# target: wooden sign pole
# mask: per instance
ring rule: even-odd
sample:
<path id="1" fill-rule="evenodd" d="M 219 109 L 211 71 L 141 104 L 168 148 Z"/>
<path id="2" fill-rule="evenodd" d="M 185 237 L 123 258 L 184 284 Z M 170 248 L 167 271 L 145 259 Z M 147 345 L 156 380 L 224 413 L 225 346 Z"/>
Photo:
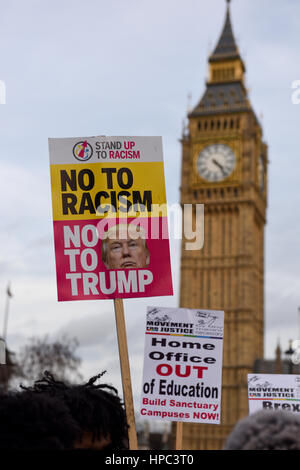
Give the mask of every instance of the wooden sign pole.
<path id="1" fill-rule="evenodd" d="M 183 423 L 181 422 L 177 422 L 176 425 L 176 450 L 182 450 L 182 446 L 183 430 Z"/>
<path id="2" fill-rule="evenodd" d="M 127 423 L 129 426 L 128 434 L 129 440 L 129 446 L 130 450 L 138 450 L 138 446 L 136 430 L 133 399 L 130 373 L 130 369 L 128 351 L 125 322 L 123 300 L 121 299 L 114 299 L 114 303 L 117 333 L 119 349 L 120 362 L 122 379 L 123 393 L 126 413 Z"/>

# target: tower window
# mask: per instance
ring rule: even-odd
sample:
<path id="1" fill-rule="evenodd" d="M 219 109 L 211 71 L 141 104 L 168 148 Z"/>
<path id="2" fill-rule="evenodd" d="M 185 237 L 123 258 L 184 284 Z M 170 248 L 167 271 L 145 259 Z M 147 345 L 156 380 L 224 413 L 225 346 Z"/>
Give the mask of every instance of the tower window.
<path id="1" fill-rule="evenodd" d="M 224 68 L 226 69 L 213 70 L 213 74 L 212 76 L 214 81 L 230 80 L 234 79 L 235 75 L 235 69 L 233 68 Z"/>
<path id="2" fill-rule="evenodd" d="M 224 120 L 223 127 L 225 129 L 227 129 L 227 120 Z"/>
<path id="3" fill-rule="evenodd" d="M 198 124 L 198 130 L 201 131 L 201 126 L 202 128 L 201 124 L 201 121 L 199 121 Z"/>
<path id="4" fill-rule="evenodd" d="M 213 120 L 211 122 L 211 130 L 215 129 L 214 128 L 214 126 L 215 124 Z"/>

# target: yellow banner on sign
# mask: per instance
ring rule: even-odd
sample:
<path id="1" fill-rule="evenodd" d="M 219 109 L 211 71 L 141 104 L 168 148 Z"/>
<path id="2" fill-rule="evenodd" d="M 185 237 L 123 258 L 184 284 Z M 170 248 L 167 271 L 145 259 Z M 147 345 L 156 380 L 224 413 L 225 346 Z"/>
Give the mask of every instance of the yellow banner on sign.
<path id="1" fill-rule="evenodd" d="M 51 179 L 53 210 L 53 220 L 76 220 L 91 219 L 107 217 L 111 212 L 116 217 L 137 217 L 150 217 L 155 214 L 151 211 L 152 205 L 165 205 L 161 215 L 167 217 L 163 162 L 127 163 L 109 163 L 104 163 L 51 165 Z"/>

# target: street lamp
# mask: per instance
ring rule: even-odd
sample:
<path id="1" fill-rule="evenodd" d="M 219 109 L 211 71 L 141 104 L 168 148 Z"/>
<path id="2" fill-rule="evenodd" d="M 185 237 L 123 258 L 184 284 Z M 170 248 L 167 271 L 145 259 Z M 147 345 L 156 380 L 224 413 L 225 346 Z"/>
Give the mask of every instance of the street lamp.
<path id="1" fill-rule="evenodd" d="M 7 287 L 6 294 L 7 294 L 6 298 L 6 302 L 4 316 L 3 336 L 3 340 L 6 341 L 7 334 L 7 330 L 9 311 L 9 306 L 10 298 L 13 296 L 11 292 L 10 282 Z"/>
<path id="2" fill-rule="evenodd" d="M 5 364 L 6 362 L 6 351 L 5 342 L 1 337 L 0 340 L 0 364 Z"/>
<path id="3" fill-rule="evenodd" d="M 289 342 L 289 346 L 288 350 L 285 351 L 286 358 L 288 362 L 289 370 L 289 374 L 292 374 L 293 372 L 293 366 L 292 357 L 295 352 L 296 351 L 292 348 L 292 344 L 293 342 L 291 339 Z"/>

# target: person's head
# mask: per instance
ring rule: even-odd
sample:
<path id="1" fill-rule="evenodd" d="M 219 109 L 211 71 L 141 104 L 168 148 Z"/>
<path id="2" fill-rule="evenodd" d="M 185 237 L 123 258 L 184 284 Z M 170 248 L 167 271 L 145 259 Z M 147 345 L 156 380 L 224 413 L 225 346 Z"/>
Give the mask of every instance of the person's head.
<path id="1" fill-rule="evenodd" d="M 300 450 L 300 417 L 296 413 L 279 411 L 263 410 L 255 413 L 243 419 L 238 422 L 229 436 L 224 446 L 224 450 Z"/>
<path id="2" fill-rule="evenodd" d="M 74 444 L 74 448 L 99 449 L 104 449 L 108 447 L 115 449 L 125 449 L 128 444 L 128 429 L 124 407 L 115 388 L 106 384 L 95 384 L 96 380 L 101 377 L 103 373 L 93 377 L 86 383 L 82 385 L 70 385 L 60 381 L 56 381 L 52 374 L 46 371 L 42 379 L 35 382 L 33 387 L 29 389 L 39 394 L 44 394 L 61 399 L 68 408 L 71 416 L 80 428 L 80 437 Z"/>
<path id="3" fill-rule="evenodd" d="M 5 393 L 0 395 L 0 450 L 24 450 L 28 451 L 51 450 L 67 450 L 72 449 L 73 443 L 80 438 L 80 428 L 70 414 L 68 407 L 60 400 L 55 397 L 40 394 L 36 394 L 29 391 Z"/>
<path id="4" fill-rule="evenodd" d="M 103 239 L 101 248 L 102 254 L 102 259 L 107 269 L 131 269 L 144 268 L 148 266 L 150 261 L 150 254 L 147 246 L 144 229 L 142 227 L 135 225 L 119 224 L 112 227 L 105 232 L 105 238 Z"/>

